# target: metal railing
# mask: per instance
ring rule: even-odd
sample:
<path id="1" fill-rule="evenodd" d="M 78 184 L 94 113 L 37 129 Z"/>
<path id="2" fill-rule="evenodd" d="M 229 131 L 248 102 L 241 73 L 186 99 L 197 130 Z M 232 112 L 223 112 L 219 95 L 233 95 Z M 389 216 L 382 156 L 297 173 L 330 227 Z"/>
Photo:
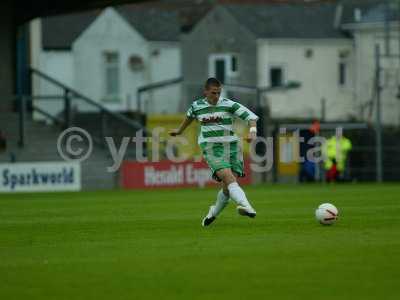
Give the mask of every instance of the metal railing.
<path id="1" fill-rule="evenodd" d="M 128 127 L 134 132 L 142 129 L 146 135 L 146 131 L 144 126 L 136 120 L 133 120 L 119 113 L 113 112 L 98 102 L 79 92 L 47 74 L 34 68 L 29 68 L 30 75 L 32 79 L 36 76 L 45 81 L 62 90 L 62 94 L 50 95 L 20 95 L 18 96 L 20 121 L 19 144 L 22 148 L 25 142 L 24 125 L 24 121 L 27 107 L 26 103 L 29 99 L 32 103 L 32 111 L 37 113 L 52 121 L 57 125 L 64 129 L 70 127 L 73 121 L 72 107 L 73 101 L 82 101 L 89 107 L 96 109 L 100 113 L 101 123 L 99 127 L 100 131 L 100 137 L 104 139 L 106 132 L 106 125 L 105 123 L 106 117 L 109 117 L 118 123 Z M 35 98 L 37 100 L 62 101 L 62 117 L 53 114 L 34 103 Z"/>
<path id="2" fill-rule="evenodd" d="M 138 122 L 130 119 L 118 113 L 116 113 L 108 109 L 96 101 L 84 95 L 72 88 L 66 85 L 46 74 L 40 71 L 33 68 L 30 68 L 31 77 L 32 76 L 36 75 L 45 80 L 63 89 L 64 91 L 64 95 L 46 95 L 32 96 L 32 99 L 44 99 L 52 97 L 53 99 L 60 98 L 64 100 L 64 112 L 65 114 L 64 119 L 66 127 L 69 127 L 71 119 L 71 100 L 76 99 L 80 99 L 92 106 L 100 110 L 100 112 L 111 116 L 115 119 L 137 130 L 144 127 Z"/>
<path id="3" fill-rule="evenodd" d="M 235 84 L 229 84 L 231 83 L 224 84 L 224 87 L 228 89 L 228 91 L 251 92 L 255 93 L 256 97 L 256 107 L 260 107 L 261 105 L 261 98 L 264 94 L 273 92 L 277 92 L 288 91 L 293 89 L 297 89 L 301 87 L 301 82 L 294 81 L 290 81 L 285 84 L 286 85 L 278 86 L 274 87 L 270 86 L 265 87 L 251 86 Z"/>
<path id="4" fill-rule="evenodd" d="M 142 94 L 145 92 L 153 91 L 153 90 L 157 89 L 176 84 L 180 83 L 183 81 L 183 77 L 178 77 L 178 78 L 166 80 L 154 83 L 139 87 L 137 90 L 137 94 L 138 108 L 139 112 L 146 112 L 146 109 L 141 106 L 145 106 L 141 103 L 143 103 Z"/>

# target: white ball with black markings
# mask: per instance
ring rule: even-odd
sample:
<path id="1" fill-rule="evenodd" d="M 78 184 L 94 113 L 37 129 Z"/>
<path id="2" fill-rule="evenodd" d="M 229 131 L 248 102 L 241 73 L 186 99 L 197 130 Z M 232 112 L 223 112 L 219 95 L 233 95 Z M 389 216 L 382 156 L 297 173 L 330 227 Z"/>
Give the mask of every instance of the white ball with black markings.
<path id="1" fill-rule="evenodd" d="M 336 222 L 336 221 L 338 217 L 338 209 L 332 204 L 328 203 L 324 203 L 319 206 L 315 212 L 316 219 L 322 224 L 325 225 L 330 225 Z"/>

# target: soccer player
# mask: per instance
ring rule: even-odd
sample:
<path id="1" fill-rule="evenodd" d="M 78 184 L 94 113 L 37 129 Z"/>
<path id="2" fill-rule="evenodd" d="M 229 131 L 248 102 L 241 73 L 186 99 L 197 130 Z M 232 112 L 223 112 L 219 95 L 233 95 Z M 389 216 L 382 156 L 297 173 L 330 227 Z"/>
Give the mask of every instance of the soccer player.
<path id="1" fill-rule="evenodd" d="M 246 139 L 249 142 L 256 138 L 256 124 L 258 117 L 252 112 L 241 104 L 225 98 L 221 97 L 222 84 L 215 78 L 209 78 L 206 82 L 204 88 L 205 97 L 193 102 L 187 112 L 186 117 L 179 127 L 180 128 L 169 131 L 170 136 L 176 136 L 182 134 L 195 118 L 201 124 L 198 141 L 205 159 L 212 172 L 213 178 L 222 183 L 222 189 L 218 192 L 216 203 L 211 206 L 208 213 L 202 221 L 202 226 L 207 226 L 211 224 L 226 206 L 230 198 L 238 205 L 237 210 L 240 215 L 247 216 L 253 218 L 256 216 L 256 212 L 249 202 L 244 192 L 237 182 L 236 177 L 241 177 L 245 176 L 243 168 L 243 157 L 242 152 L 239 146 L 239 138 L 233 131 L 233 119 L 236 117 L 248 122 L 249 128 L 249 133 Z"/>

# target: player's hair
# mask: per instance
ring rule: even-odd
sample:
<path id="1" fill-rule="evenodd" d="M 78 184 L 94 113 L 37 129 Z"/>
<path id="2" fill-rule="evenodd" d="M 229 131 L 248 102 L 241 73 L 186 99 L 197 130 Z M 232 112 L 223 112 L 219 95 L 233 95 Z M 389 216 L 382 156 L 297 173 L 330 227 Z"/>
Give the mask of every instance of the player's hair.
<path id="1" fill-rule="evenodd" d="M 209 89 L 211 86 L 220 87 L 222 86 L 221 82 L 218 79 L 211 77 L 212 78 L 208 78 L 204 85 L 205 89 Z"/>

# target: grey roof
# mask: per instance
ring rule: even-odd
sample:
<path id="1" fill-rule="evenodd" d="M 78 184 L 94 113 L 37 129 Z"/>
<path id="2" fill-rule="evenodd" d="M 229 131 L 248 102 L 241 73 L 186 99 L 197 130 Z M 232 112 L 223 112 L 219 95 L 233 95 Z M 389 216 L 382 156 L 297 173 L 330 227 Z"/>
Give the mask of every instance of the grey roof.
<path id="1" fill-rule="evenodd" d="M 304 3 L 300 4 L 273 4 L 263 5 L 259 4 L 249 5 L 224 5 L 239 22 L 245 26 L 259 38 L 342 38 L 346 36 L 340 31 L 334 28 L 334 22 L 336 5 L 332 3 Z"/>
<path id="2" fill-rule="evenodd" d="M 68 15 L 64 15 L 48 17 L 42 19 L 42 42 L 44 49 L 66 49 L 70 48 L 74 40 L 94 21 L 97 15 L 102 11 L 98 10 L 96 11 L 82 12 Z"/>
<path id="3" fill-rule="evenodd" d="M 116 7 L 116 10 L 137 30 L 147 39 L 153 41 L 178 41 L 180 32 L 179 16 L 176 10 L 170 9 L 161 9 L 156 7 L 125 5 L 126 6 Z"/>
<path id="4" fill-rule="evenodd" d="M 389 21 L 392 21 L 398 19 L 398 12 L 394 11 L 394 10 L 389 8 L 384 4 L 380 4 L 376 6 L 375 6 L 367 11 L 362 17 L 361 22 L 367 23 L 376 22 L 384 22 L 387 16 Z"/>
<path id="5" fill-rule="evenodd" d="M 386 8 L 385 3 L 383 3 L 383 0 L 344 0 L 340 2 L 342 3 L 343 9 L 342 24 L 357 23 L 383 22 L 385 20 Z M 389 12 L 389 20 L 393 20 L 398 19 L 399 13 L 391 9 Z M 361 13 L 361 20 L 359 21 L 355 20 L 355 9 L 359 9 Z"/>
<path id="6" fill-rule="evenodd" d="M 118 13 L 124 18 L 142 35 L 147 39 L 151 41 L 178 41 L 180 32 L 180 27 L 178 13 L 172 9 L 158 8 L 149 6 L 129 5 L 123 5 L 125 6 L 115 7 Z M 67 49 L 71 48 L 72 44 L 79 35 L 101 14 L 101 10 L 92 11 L 42 18 L 42 41 L 44 49 Z"/>

